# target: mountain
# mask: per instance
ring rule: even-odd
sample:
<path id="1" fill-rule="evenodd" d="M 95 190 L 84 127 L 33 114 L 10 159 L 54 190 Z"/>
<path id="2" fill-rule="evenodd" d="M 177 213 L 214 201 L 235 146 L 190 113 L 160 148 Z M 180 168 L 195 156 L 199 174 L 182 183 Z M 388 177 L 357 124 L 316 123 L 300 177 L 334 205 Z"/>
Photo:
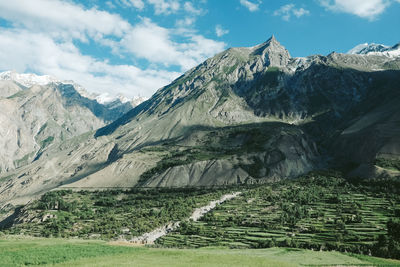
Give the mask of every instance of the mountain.
<path id="1" fill-rule="evenodd" d="M 110 96 L 106 93 L 107 94 L 102 94 L 98 95 L 94 94 L 91 95 L 91 99 L 94 99 L 99 103 L 103 105 L 108 109 L 113 111 L 121 116 L 123 114 L 124 114 L 130 110 L 134 107 L 138 106 L 138 105 L 147 100 L 147 98 L 138 96 L 134 97 L 130 99 L 120 94 L 114 97 Z"/>
<path id="2" fill-rule="evenodd" d="M 33 197 L 55 188 L 74 188 L 84 189 L 140 186 L 145 187 L 173 187 L 263 183 L 296 177 L 313 169 L 326 168 L 338 168 L 350 175 L 368 177 L 400 175 L 399 171 L 389 166 L 396 166 L 400 153 L 399 142 L 400 72 L 400 58 L 384 55 L 344 54 L 332 53 L 326 56 L 316 55 L 303 58 L 295 58 L 272 36 L 265 42 L 254 47 L 230 48 L 190 70 L 167 86 L 160 89 L 150 98 L 118 119 L 95 132 L 51 146 L 34 162 L 0 178 L 0 206 L 24 204 Z"/>
<path id="3" fill-rule="evenodd" d="M 104 105 L 82 96 L 86 91 L 78 85 L 69 81 L 63 82 L 49 75 L 40 76 L 33 74 L 20 74 L 8 71 L 0 74 L 0 117 L 0 173 L 7 172 L 30 163 L 39 157 L 51 144 L 63 142 L 68 139 L 99 128 L 121 116 L 132 108 L 131 103 L 108 103 Z"/>
<path id="4" fill-rule="evenodd" d="M 44 86 L 52 83 L 59 84 L 72 85 L 77 92 L 83 97 L 87 98 L 91 100 L 96 100 L 100 104 L 104 105 L 115 113 L 114 117 L 117 118 L 139 104 L 146 100 L 146 98 L 138 96 L 134 97 L 130 99 L 122 95 L 112 96 L 106 93 L 104 94 L 89 93 L 85 88 L 71 80 L 61 80 L 55 77 L 48 75 L 42 75 L 42 76 L 30 73 L 25 73 L 21 74 L 14 71 L 7 71 L 0 73 L 0 81 L 12 81 L 24 87 L 28 88 L 34 85 L 39 85 Z"/>
<path id="5" fill-rule="evenodd" d="M 393 46 L 392 47 L 380 44 L 376 44 L 372 43 L 371 44 L 365 43 L 363 44 L 358 45 L 349 51 L 348 50 L 348 54 L 372 55 L 380 55 L 392 57 L 396 57 L 400 56 L 400 43 Z"/>

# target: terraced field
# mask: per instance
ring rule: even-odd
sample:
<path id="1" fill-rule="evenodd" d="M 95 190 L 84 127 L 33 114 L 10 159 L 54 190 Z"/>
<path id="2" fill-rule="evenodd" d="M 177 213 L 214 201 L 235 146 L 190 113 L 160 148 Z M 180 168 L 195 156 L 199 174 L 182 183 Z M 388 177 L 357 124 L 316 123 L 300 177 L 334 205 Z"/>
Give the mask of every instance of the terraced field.
<path id="1" fill-rule="evenodd" d="M 8 234 L 21 234 L 40 237 L 72 237 L 110 239 L 125 239 L 129 240 L 146 232 L 173 221 L 178 221 L 189 217 L 195 208 L 201 207 L 218 198 L 227 191 L 223 189 L 216 191 L 204 189 L 160 189 L 138 190 L 126 190 L 84 191 L 75 192 L 70 190 L 56 191 L 49 192 L 36 201 L 24 207 L 18 212 L 12 225 L 4 226 L 3 231 Z"/>
<path id="2" fill-rule="evenodd" d="M 176 231 L 158 240 L 159 245 L 170 247 L 186 247 L 225 246 L 233 248 L 261 248 L 279 246 L 308 248 L 316 250 L 337 250 L 368 254 L 376 248 L 379 237 L 387 235 L 387 221 L 397 218 L 400 207 L 400 200 L 398 194 L 388 192 L 382 193 L 376 188 L 348 183 L 344 179 L 333 176 L 325 176 L 311 175 L 298 180 L 271 185 L 263 185 L 246 191 L 239 197 L 221 205 L 197 222 L 186 223 Z"/>

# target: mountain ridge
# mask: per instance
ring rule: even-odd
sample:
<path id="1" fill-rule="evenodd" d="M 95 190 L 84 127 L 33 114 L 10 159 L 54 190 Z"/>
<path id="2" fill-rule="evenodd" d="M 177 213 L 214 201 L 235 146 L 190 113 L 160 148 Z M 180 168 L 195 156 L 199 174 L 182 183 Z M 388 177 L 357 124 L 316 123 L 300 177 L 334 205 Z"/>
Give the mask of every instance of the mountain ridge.
<path id="1" fill-rule="evenodd" d="M 260 183 L 295 177 L 314 169 L 330 167 L 344 168 L 349 160 L 338 161 L 345 153 L 346 157 L 357 159 L 347 173 L 355 172 L 368 177 L 380 168 L 371 161 L 379 156 L 383 148 L 396 152 L 396 132 L 373 122 L 373 126 L 383 134 L 361 139 L 369 126 L 362 123 L 375 109 L 378 123 L 385 114 L 396 113 L 397 105 L 384 106 L 386 99 L 392 99 L 396 104 L 399 91 L 395 86 L 400 68 L 400 58 L 383 56 L 352 55 L 332 53 L 327 56 L 316 55 L 303 58 L 292 58 L 287 50 L 273 37 L 262 44 L 248 48 L 232 48 L 220 53 L 187 72 L 170 84 L 160 89 L 148 100 L 142 103 L 112 123 L 81 139 L 67 142 L 51 149 L 36 162 L 13 173 L 6 183 L 0 184 L 3 193 L 0 199 L 0 205 L 22 203 L 32 195 L 55 188 L 80 188 L 148 186 L 152 187 L 189 186 L 208 186 L 229 184 Z M 33 178 L 22 186 L 15 178 L 20 176 Z M 393 175 L 388 169 L 383 168 L 378 175 Z M 394 126 L 396 121 L 394 117 L 384 120 Z M 363 151 L 369 147 L 368 153 L 357 156 L 357 151 Z M 365 140 L 372 140 L 374 145 L 366 144 Z M 365 164 L 371 169 L 365 171 Z"/>
<path id="2" fill-rule="evenodd" d="M 108 105 L 112 106 L 116 108 L 120 106 L 125 106 L 126 111 L 127 111 L 147 99 L 145 97 L 137 96 L 132 98 L 128 98 L 121 94 L 115 96 L 111 96 L 107 93 L 102 94 L 92 93 L 88 92 L 84 87 L 78 84 L 71 80 L 62 80 L 50 75 L 38 75 L 31 73 L 18 73 L 15 71 L 5 71 L 0 73 L 0 80 L 5 81 L 13 81 L 27 88 L 35 85 L 39 85 L 44 86 L 53 83 L 57 84 L 61 84 L 72 85 L 78 93 L 82 96 L 91 100 L 94 100 L 103 105 Z"/>

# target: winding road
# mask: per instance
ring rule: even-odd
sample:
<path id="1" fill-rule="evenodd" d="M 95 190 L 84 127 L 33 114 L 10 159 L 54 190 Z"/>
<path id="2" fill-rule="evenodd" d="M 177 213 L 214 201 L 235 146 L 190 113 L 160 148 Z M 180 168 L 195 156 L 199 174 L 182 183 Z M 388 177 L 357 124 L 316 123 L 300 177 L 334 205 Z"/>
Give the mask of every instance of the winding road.
<path id="1" fill-rule="evenodd" d="M 141 244 L 152 244 L 159 238 L 165 235 L 178 228 L 180 224 L 180 221 L 176 222 L 172 222 L 166 225 L 160 227 L 152 231 L 137 237 L 135 237 L 128 242 L 134 243 Z M 223 195 L 220 199 L 212 201 L 207 205 L 199 208 L 196 208 L 191 215 L 188 220 L 196 221 L 203 217 L 207 213 L 213 209 L 217 206 L 228 200 L 235 198 L 241 194 L 241 192 L 237 192 L 229 194 Z"/>

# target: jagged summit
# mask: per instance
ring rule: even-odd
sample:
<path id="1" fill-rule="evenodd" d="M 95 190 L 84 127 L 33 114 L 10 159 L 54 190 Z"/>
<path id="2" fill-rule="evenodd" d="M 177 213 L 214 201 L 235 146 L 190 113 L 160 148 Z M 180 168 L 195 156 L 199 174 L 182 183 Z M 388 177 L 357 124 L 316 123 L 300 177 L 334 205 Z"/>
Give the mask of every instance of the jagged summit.
<path id="1" fill-rule="evenodd" d="M 265 61 L 265 65 L 268 66 L 274 66 L 279 67 L 286 66 L 291 57 L 290 54 L 286 48 L 280 44 L 277 40 L 273 34 L 267 41 L 257 46 L 253 47 L 253 51 L 252 54 L 255 55 L 261 55 L 262 57 Z"/>
<path id="2" fill-rule="evenodd" d="M 250 47 L 254 50 L 258 50 L 264 48 L 271 47 L 280 47 L 284 48 L 275 37 L 273 34 L 271 37 L 264 42 L 253 47 Z"/>

